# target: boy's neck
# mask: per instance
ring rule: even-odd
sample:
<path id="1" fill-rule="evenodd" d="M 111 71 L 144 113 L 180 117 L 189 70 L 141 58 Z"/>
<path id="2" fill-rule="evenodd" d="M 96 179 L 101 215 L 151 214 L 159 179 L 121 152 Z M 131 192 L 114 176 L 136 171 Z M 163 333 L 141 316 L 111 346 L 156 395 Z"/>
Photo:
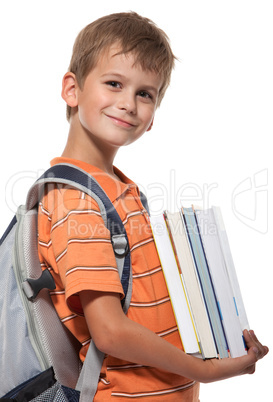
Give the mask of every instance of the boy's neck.
<path id="1" fill-rule="evenodd" d="M 115 156 L 118 150 L 118 148 L 111 147 L 107 148 L 104 143 L 103 149 L 100 143 L 95 141 L 91 141 L 87 133 L 81 127 L 78 131 L 76 125 L 73 121 L 71 121 L 68 138 L 66 145 L 62 154 L 63 157 L 80 160 L 91 165 L 95 166 L 116 179 L 120 180 L 115 174 L 113 164 Z"/>

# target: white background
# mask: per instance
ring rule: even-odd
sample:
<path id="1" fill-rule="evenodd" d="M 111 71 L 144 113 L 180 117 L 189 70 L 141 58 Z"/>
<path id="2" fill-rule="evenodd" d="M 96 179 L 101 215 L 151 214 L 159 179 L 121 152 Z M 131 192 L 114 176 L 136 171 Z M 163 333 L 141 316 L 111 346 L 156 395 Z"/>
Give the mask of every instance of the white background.
<path id="1" fill-rule="evenodd" d="M 1 87 L 0 98 L 1 127 L 0 228 L 2 233 L 12 217 L 17 204 L 24 203 L 27 188 L 48 165 L 52 158 L 60 155 L 65 144 L 68 128 L 65 118 L 65 106 L 60 96 L 62 77 L 68 66 L 73 42 L 80 29 L 96 18 L 112 12 L 133 10 L 154 20 L 170 37 L 174 53 L 179 58 L 170 88 L 157 114 L 153 129 L 134 144 L 121 150 L 115 164 L 140 185 L 151 201 L 152 214 L 166 208 L 173 210 L 183 201 L 184 205 L 192 201 L 196 204 L 207 206 L 212 204 L 221 206 L 251 326 L 264 343 L 272 347 L 272 216 L 272 150 L 271 139 L 273 135 L 272 107 L 273 103 L 273 6 L 272 1 L 258 0 L 200 1 L 186 0 L 162 2 L 121 0 L 96 2 L 83 0 L 11 1 L 0 4 Z M 246 401 L 251 402 L 271 400 L 272 353 L 259 364 L 255 375 L 242 377 L 201 387 L 201 402 Z"/>

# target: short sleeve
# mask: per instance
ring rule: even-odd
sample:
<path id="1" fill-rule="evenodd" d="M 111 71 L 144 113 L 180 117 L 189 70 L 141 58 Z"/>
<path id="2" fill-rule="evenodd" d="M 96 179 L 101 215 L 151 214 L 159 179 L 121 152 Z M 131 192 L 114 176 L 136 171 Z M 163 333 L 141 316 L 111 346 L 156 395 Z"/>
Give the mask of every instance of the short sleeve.
<path id="1" fill-rule="evenodd" d="M 63 194 L 63 202 L 59 203 L 52 216 L 51 237 L 53 251 L 57 269 L 65 291 L 65 297 L 68 307 L 77 314 L 81 315 L 83 314 L 78 293 L 83 290 L 89 290 L 119 293 L 123 298 L 123 291 L 119 276 L 109 230 L 106 228 L 98 206 L 95 200 L 81 192 L 70 189 L 68 193 Z"/>

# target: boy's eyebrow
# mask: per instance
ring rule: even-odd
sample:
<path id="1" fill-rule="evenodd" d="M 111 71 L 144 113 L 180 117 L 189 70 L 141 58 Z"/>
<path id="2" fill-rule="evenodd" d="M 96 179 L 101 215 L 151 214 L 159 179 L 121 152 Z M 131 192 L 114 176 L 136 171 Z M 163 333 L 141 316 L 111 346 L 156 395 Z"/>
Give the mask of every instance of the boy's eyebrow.
<path id="1" fill-rule="evenodd" d="M 103 78 L 107 77 L 108 76 L 115 77 L 119 79 L 126 79 L 126 77 L 120 73 L 114 72 L 109 71 L 101 76 Z M 159 91 L 160 90 L 155 87 L 151 85 L 147 84 L 143 84 L 143 89 L 146 89 L 148 91 L 154 91 L 157 95 Z"/>
<path id="2" fill-rule="evenodd" d="M 114 76 L 121 79 L 126 77 L 121 74 L 114 72 L 110 72 L 112 71 L 108 72 L 102 75 L 101 77 L 103 78 L 109 76 Z"/>

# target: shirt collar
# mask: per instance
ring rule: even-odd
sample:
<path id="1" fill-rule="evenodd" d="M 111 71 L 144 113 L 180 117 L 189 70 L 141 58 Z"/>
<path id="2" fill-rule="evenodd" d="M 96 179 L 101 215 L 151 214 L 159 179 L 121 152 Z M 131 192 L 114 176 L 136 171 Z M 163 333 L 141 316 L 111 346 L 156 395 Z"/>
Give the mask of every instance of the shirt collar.
<path id="1" fill-rule="evenodd" d="M 65 163 L 74 165 L 82 169 L 93 176 L 97 181 L 109 197 L 110 201 L 113 202 L 118 198 L 130 188 L 135 187 L 138 193 L 139 192 L 136 184 L 125 175 L 117 168 L 114 165 L 114 173 L 120 180 L 114 178 L 97 167 L 82 161 L 70 158 L 60 157 L 55 157 L 51 162 L 51 166 L 61 163 Z"/>

